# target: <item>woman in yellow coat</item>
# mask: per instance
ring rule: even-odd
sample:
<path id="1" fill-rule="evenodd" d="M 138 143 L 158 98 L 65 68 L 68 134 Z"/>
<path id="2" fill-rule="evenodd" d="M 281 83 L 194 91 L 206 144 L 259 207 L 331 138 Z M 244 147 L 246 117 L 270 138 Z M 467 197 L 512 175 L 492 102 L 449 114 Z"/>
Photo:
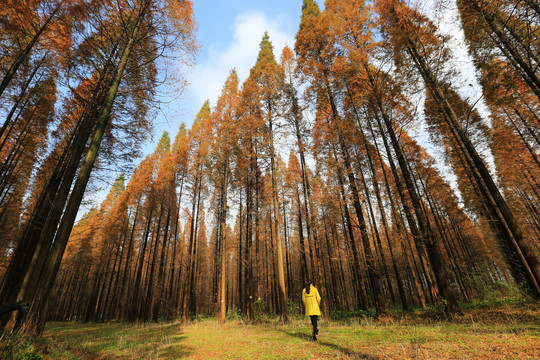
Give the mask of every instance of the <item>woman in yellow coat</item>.
<path id="1" fill-rule="evenodd" d="M 316 340 L 316 336 L 318 333 L 317 322 L 318 318 L 321 314 L 319 305 L 321 301 L 321 298 L 317 289 L 312 283 L 311 281 L 308 281 L 302 293 L 302 299 L 305 309 L 305 315 L 310 316 L 313 329 L 312 335 L 314 340 Z"/>

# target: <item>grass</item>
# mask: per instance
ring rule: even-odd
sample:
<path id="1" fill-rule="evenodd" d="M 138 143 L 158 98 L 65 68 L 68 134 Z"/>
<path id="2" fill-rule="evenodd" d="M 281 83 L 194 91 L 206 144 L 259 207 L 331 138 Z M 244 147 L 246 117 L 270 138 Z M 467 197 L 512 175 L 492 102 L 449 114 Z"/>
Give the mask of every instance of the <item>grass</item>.
<path id="1" fill-rule="evenodd" d="M 279 324 L 276 318 L 252 326 L 236 318 L 223 325 L 218 325 L 214 319 L 206 319 L 190 323 L 126 324 L 116 323 L 104 324 L 48 323 L 42 338 L 36 340 L 12 339 L 0 354 L 0 358 L 13 359 L 193 359 L 420 359 L 540 359 L 540 305 L 532 303 L 519 303 L 490 308 L 474 307 L 465 309 L 464 314 L 448 321 L 440 320 L 440 314 L 435 310 L 383 316 L 376 320 L 372 317 L 348 318 L 341 321 L 320 321 L 320 335 L 316 343 L 310 339 L 309 319 L 296 319 L 285 325 Z"/>

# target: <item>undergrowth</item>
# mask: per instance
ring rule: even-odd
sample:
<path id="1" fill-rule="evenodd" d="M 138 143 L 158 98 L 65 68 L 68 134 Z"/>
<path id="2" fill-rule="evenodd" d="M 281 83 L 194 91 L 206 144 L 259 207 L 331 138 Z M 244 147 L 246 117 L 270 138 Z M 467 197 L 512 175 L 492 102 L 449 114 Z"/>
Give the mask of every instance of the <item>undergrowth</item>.
<path id="1" fill-rule="evenodd" d="M 540 357 L 540 304 L 515 297 L 513 292 L 508 292 L 509 296 L 496 302 L 486 298 L 481 302 L 462 304 L 463 315 L 450 318 L 444 317 L 442 308 L 433 308 L 404 312 L 398 308 L 389 306 L 386 313 L 376 318 L 374 311 L 330 311 L 328 319 L 321 318 L 319 323 L 320 335 L 317 343 L 312 343 L 310 320 L 290 305 L 290 323 L 281 325 L 278 315 L 265 312 L 260 320 L 250 323 L 237 311 L 233 310 L 227 313 L 227 323 L 219 326 L 214 318 L 199 316 L 184 324 L 177 321 L 146 324 L 132 324 L 118 323 L 102 324 L 52 323 L 48 324 L 42 337 L 37 339 L 19 336 L 7 337 L 0 341 L 0 359 L 13 360 L 84 359 L 148 359 L 213 358 L 291 359 L 332 358 L 429 359 L 493 359 L 531 359 Z"/>
<path id="2" fill-rule="evenodd" d="M 39 354 L 43 352 L 43 345 L 44 341 L 41 339 L 36 339 L 31 337 L 15 335 L 4 335 L 0 340 L 0 359 L 7 360 L 41 360 L 44 358 Z"/>

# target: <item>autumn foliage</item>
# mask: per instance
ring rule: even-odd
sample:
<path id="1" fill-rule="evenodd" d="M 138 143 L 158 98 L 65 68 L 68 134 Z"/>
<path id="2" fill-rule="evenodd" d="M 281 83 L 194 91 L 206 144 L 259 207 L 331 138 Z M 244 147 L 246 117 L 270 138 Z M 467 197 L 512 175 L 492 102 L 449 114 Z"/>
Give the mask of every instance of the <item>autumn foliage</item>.
<path id="1" fill-rule="evenodd" d="M 253 321 L 266 311 L 278 314 L 283 323 L 294 313 L 307 279 L 313 280 L 322 296 L 324 317 L 338 310 L 374 309 L 379 316 L 393 303 L 403 308 L 441 306 L 448 314 L 460 313 L 460 302 L 477 300 L 502 281 L 515 281 L 527 294 L 540 299 L 540 143 L 539 9 L 534 1 L 457 0 L 468 49 L 478 72 L 488 115 L 478 109 L 457 85 L 448 38 L 424 12 L 402 0 L 327 0 L 322 11 L 314 0 L 304 0 L 294 50 L 287 46 L 277 58 L 268 33 L 262 36 L 258 58 L 243 83 L 233 68 L 214 107 L 207 100 L 188 129 L 183 123 L 173 141 L 166 132 L 154 150 L 128 175 L 121 174 L 100 206 L 91 210 L 75 225 L 75 217 L 95 166 L 129 160 L 151 126 L 152 98 L 160 79 L 159 41 L 188 53 L 196 49 L 190 1 L 96 1 L 35 2 L 0 11 L 0 32 L 6 53 L 0 62 L 3 78 L 1 115 L 6 119 L 0 134 L 0 233 L 2 302 L 28 302 L 31 308 L 24 328 L 41 330 L 46 319 L 92 321 L 156 321 L 162 318 L 187 320 L 200 315 L 216 316 L 222 324 L 228 312 L 238 312 Z M 66 81 L 67 93 L 59 97 L 58 81 Z M 419 141 L 418 126 L 429 135 Z M 52 66 L 50 52 L 62 67 Z M 62 30 L 65 39 L 53 35 Z"/>

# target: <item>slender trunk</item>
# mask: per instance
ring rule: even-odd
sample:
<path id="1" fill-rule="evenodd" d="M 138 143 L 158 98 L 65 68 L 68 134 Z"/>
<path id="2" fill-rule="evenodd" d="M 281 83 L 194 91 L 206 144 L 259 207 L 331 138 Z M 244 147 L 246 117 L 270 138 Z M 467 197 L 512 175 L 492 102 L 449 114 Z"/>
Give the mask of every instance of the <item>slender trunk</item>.
<path id="1" fill-rule="evenodd" d="M 278 297 L 280 313 L 280 320 L 283 324 L 288 322 L 287 305 L 287 296 L 286 291 L 282 247 L 279 210 L 278 195 L 276 176 L 275 159 L 273 137 L 273 120 L 269 118 L 270 138 L 270 151 L 272 194 L 274 218 L 275 240 L 275 245 L 277 248 L 277 265 L 279 292 L 279 297 Z"/>
<path id="2" fill-rule="evenodd" d="M 520 266 L 522 271 L 526 274 L 527 286 L 536 297 L 540 299 L 540 263 L 528 241 L 524 237 L 510 209 L 498 189 L 485 164 L 479 155 L 459 122 L 456 114 L 427 64 L 416 48 L 415 44 L 410 41 L 408 47 L 409 53 L 415 62 L 425 84 L 443 112 L 444 118 L 475 177 L 481 187 L 485 189 L 486 203 L 492 207 L 505 234 L 504 239 L 508 244 L 508 248 L 512 249 L 518 254 L 521 264 L 512 264 L 509 266 Z"/>
<path id="3" fill-rule="evenodd" d="M 377 84 L 371 73 L 369 66 L 364 63 L 364 67 L 368 75 L 370 84 L 372 88 L 381 114 L 384 120 L 394 148 L 407 190 L 413 206 L 427 252 L 433 268 L 438 285 L 447 302 L 446 311 L 450 313 L 459 312 L 459 307 L 457 301 L 453 292 L 449 285 L 444 269 L 440 253 L 432 233 L 429 228 L 428 221 L 425 214 L 422 209 L 420 200 L 417 193 L 405 160 L 404 155 L 399 145 L 399 142 L 392 127 L 391 119 L 387 113 Z"/>
<path id="4" fill-rule="evenodd" d="M 109 303 L 111 294 L 111 290 L 114 286 L 115 280 L 114 280 L 119 271 L 120 270 L 116 271 L 117 264 L 117 260 L 120 259 L 120 264 L 118 264 L 118 268 L 121 266 L 121 262 L 122 256 L 120 248 L 123 248 L 123 246 L 118 247 L 114 257 L 114 261 L 112 263 L 111 274 L 107 281 L 103 284 L 107 286 L 106 293 L 99 303 L 99 305 L 97 314 L 102 322 L 107 318 L 106 314 L 109 309 Z M 114 244 L 113 246 L 110 252 L 114 251 Z M 112 254 L 108 255 L 112 257 Z"/>
<path id="5" fill-rule="evenodd" d="M 295 192 L 297 200 L 298 207 L 297 211 L 298 211 L 297 219 L 298 225 L 298 231 L 300 248 L 301 268 L 302 280 L 302 284 L 305 284 L 308 277 L 308 268 L 307 263 L 306 250 L 304 240 L 304 232 L 302 218 L 302 210 L 301 205 L 298 188 L 295 186 Z"/>
<path id="6" fill-rule="evenodd" d="M 167 302 L 168 304 L 168 308 L 176 308 L 178 303 L 178 299 L 176 289 L 176 275 L 175 277 L 176 267 L 177 248 L 178 242 L 178 232 L 181 203 L 183 191 L 184 182 L 184 178 L 185 174 L 183 172 L 181 179 L 179 193 L 178 195 L 176 213 L 174 223 L 173 248 L 172 257 L 172 262 L 170 280 L 168 288 L 169 288 L 169 294 Z M 181 258 L 178 263 L 179 265 L 179 272 L 180 274 L 181 263 L 182 265 Z"/>
<path id="7" fill-rule="evenodd" d="M 288 231 L 287 214 L 285 206 L 285 202 L 283 202 L 282 205 L 283 210 L 284 228 L 285 251 L 285 267 L 287 274 L 287 287 L 288 289 L 292 289 L 292 280 L 291 263 L 289 253 L 290 253 L 290 249 L 289 240 L 290 242 Z"/>
<path id="8" fill-rule="evenodd" d="M 192 302 L 192 280 L 194 276 L 195 258 L 195 227 L 198 216 L 197 199 L 199 198 L 200 190 L 201 174 L 199 174 L 199 170 L 197 167 L 195 177 L 195 181 L 193 193 L 190 227 L 188 254 L 188 260 L 187 276 L 183 286 L 182 315 L 182 322 L 186 321 L 188 316 L 189 306 Z"/>
<path id="9" fill-rule="evenodd" d="M 257 169 L 255 157 L 250 158 L 250 166 L 248 172 L 248 179 L 246 193 L 247 191 L 246 202 L 246 257 L 247 261 L 246 284 L 247 289 L 246 294 L 247 308 L 248 318 L 250 322 L 254 322 L 254 295 L 255 291 L 254 286 L 254 273 L 253 269 L 255 261 L 254 260 L 254 254 L 255 252 L 253 246 L 254 231 L 253 216 L 254 209 L 253 200 L 253 181 L 254 175 Z"/>
<path id="10" fill-rule="evenodd" d="M 427 261 L 426 257 L 424 244 L 422 240 L 423 236 L 419 230 L 413 216 L 412 210 L 410 209 L 409 200 L 406 195 L 407 192 L 399 175 L 392 156 L 391 150 L 386 137 L 383 135 L 382 137 L 390 167 L 398 192 L 408 224 L 418 251 L 418 255 L 428 284 L 433 303 L 437 305 L 441 304 L 439 293 L 433 282 L 431 275 L 430 267 Z M 381 131 L 384 134 L 383 126 L 377 114 L 375 112 L 375 118 Z M 396 142 L 392 141 L 395 151 L 401 151 L 400 145 Z M 395 139 L 395 135 L 390 125 L 390 130 L 386 129 L 392 134 L 391 137 Z"/>
<path id="11" fill-rule="evenodd" d="M 479 14 L 483 19 L 497 39 L 496 43 L 501 51 L 508 59 L 529 86 L 538 97 L 540 100 L 540 78 L 538 75 L 538 66 L 523 58 L 523 56 L 519 51 L 512 43 L 505 32 L 500 20 L 488 11 L 488 8 L 480 5 L 477 0 L 470 0 L 468 2 L 471 8 Z"/>
<path id="12" fill-rule="evenodd" d="M 240 191 L 239 208 L 238 220 L 239 224 L 238 252 L 237 269 L 237 288 L 236 286 L 237 294 L 237 308 L 245 315 L 245 307 L 244 300 L 245 298 L 243 294 L 245 292 L 244 279 L 244 273 L 245 273 L 243 260 L 244 256 L 244 245 L 243 241 L 244 233 L 244 223 L 243 219 L 244 215 L 242 191 Z"/>
<path id="13" fill-rule="evenodd" d="M 43 33 L 47 28 L 57 13 L 60 9 L 60 5 L 57 5 L 45 21 L 20 54 L 18 54 L 8 70 L 4 76 L 3 80 L 0 84 L 0 98 L 3 93 L 15 75 L 17 71 L 24 61 L 26 61 L 28 57 L 34 46 L 37 42 Z"/>
<path id="14" fill-rule="evenodd" d="M 353 266 L 352 276 L 357 287 L 359 296 L 358 299 L 358 303 L 363 310 L 368 310 L 368 301 L 360 264 L 361 264 L 361 260 L 357 248 L 348 205 L 348 201 L 346 197 L 343 176 L 341 172 L 341 168 L 337 165 L 337 175 L 343 203 L 343 210 L 345 217 L 346 226 L 348 233 L 349 241 L 353 254 L 353 261 L 352 268 Z M 334 156 L 337 162 L 337 155 L 334 149 Z"/>
<path id="15" fill-rule="evenodd" d="M 219 240 L 220 248 L 220 277 L 218 289 L 219 289 L 219 302 L 218 323 L 224 324 L 226 319 L 226 312 L 227 304 L 226 287 L 227 283 L 226 280 L 227 258 L 226 235 L 226 221 L 227 199 L 228 179 L 229 171 L 228 167 L 229 165 L 227 157 L 224 165 L 223 174 L 221 193 L 220 223 L 220 242 Z"/>
<path id="16" fill-rule="evenodd" d="M 89 295 L 88 300 L 85 305 L 84 309 L 84 322 L 89 322 L 93 317 L 95 310 L 95 305 L 97 301 L 99 285 L 100 285 L 103 274 L 101 270 L 103 265 L 103 261 L 101 261 L 96 268 L 96 273 L 94 279 L 93 285 L 88 289 L 91 289 Z"/>
<path id="17" fill-rule="evenodd" d="M 123 263 L 124 255 L 126 251 L 126 245 L 129 229 L 129 225 L 127 222 L 123 224 L 124 229 L 124 233 L 122 237 L 122 242 L 118 250 L 116 250 L 120 252 L 120 258 L 117 270 L 114 277 L 114 283 L 112 286 L 112 292 L 110 301 L 110 305 L 107 306 L 108 308 L 106 312 L 104 311 L 102 318 L 102 321 L 109 320 L 114 316 L 119 299 L 119 286 Z M 129 213 L 126 219 L 129 219 L 130 215 Z M 109 300 L 105 303 L 108 304 Z"/>
<path id="18" fill-rule="evenodd" d="M 120 289 L 119 297 L 120 301 L 124 301 L 126 304 L 124 307 L 124 309 L 128 308 L 130 297 L 126 293 L 126 287 L 128 280 L 128 271 L 131 264 L 131 258 L 133 250 L 134 242 L 135 229 L 137 222 L 138 216 L 141 200 L 140 196 L 137 202 L 137 206 L 133 218 L 133 224 L 131 229 L 131 233 L 128 246 L 127 253 L 126 264 L 125 262 L 124 268 L 122 282 Z M 122 318 L 126 318 L 126 314 L 124 314 Z M 129 217 L 125 220 L 129 222 Z M 126 296 L 123 295 L 126 294 Z"/>
<path id="19" fill-rule="evenodd" d="M 349 153 L 342 133 L 338 133 L 338 137 L 341 154 L 343 158 L 343 162 L 353 199 L 353 205 L 355 209 L 357 219 L 368 269 L 368 276 L 373 294 L 377 316 L 385 312 L 385 305 L 380 288 L 379 279 L 380 278 L 376 268 L 374 255 L 373 255 L 367 231 L 366 224 L 357 189 L 355 177 L 353 172 Z M 336 124 L 341 121 L 328 81 L 326 81 L 325 86 L 328 97 L 332 110 L 333 117 Z"/>
<path id="20" fill-rule="evenodd" d="M 360 179 L 364 190 L 366 203 L 367 203 L 368 215 L 368 220 L 370 224 L 371 228 L 373 232 L 375 250 L 379 250 L 380 255 L 381 265 L 390 295 L 392 302 L 396 303 L 396 299 L 388 270 L 387 264 L 386 257 L 383 251 L 380 233 L 378 227 L 376 223 L 376 219 L 366 179 L 361 169 L 360 172 Z M 363 138 L 364 146 L 367 140 L 364 136 Z M 375 182 L 377 180 L 371 179 Z"/>
<path id="21" fill-rule="evenodd" d="M 150 261 L 150 255 L 148 258 L 149 263 L 147 267 L 146 284 L 146 294 L 141 301 L 142 305 L 138 316 L 144 321 L 151 319 L 152 315 L 154 295 L 154 288 L 156 287 L 155 274 L 156 265 L 158 256 L 160 235 L 162 226 L 163 212 L 165 211 L 164 200 L 163 198 L 160 204 L 160 211 L 157 223 L 155 226 L 155 237 L 152 256 Z M 152 245 L 150 249 L 152 252 Z"/>
<path id="22" fill-rule="evenodd" d="M 398 269 L 389 235 L 390 230 L 387 219 L 385 208 L 381 197 L 381 193 L 374 164 L 374 160 L 371 153 L 371 149 L 368 145 L 368 140 L 359 122 L 359 127 L 367 155 L 369 166 L 371 170 L 373 186 L 377 201 L 378 208 L 381 215 L 381 221 L 382 221 L 386 239 L 398 287 L 400 299 L 403 309 L 407 311 L 410 309 L 406 296 L 400 271 Z M 376 146 L 375 149 L 376 153 L 380 155 L 378 148 Z M 357 120 L 359 120 L 358 114 L 356 114 Z M 380 167 L 385 167 L 382 163 Z M 385 180 L 386 182 L 386 174 L 384 174 Z"/>
<path id="23" fill-rule="evenodd" d="M 165 261 L 165 256 L 168 244 L 168 232 L 169 228 L 171 211 L 170 206 L 167 210 L 167 215 L 163 238 L 162 246 L 161 250 L 159 266 L 158 275 L 158 280 L 156 288 L 156 294 L 153 300 L 152 321 L 157 322 L 160 314 L 160 310 L 162 310 L 162 295 L 164 288 L 165 283 L 162 278 L 164 273 Z"/>

